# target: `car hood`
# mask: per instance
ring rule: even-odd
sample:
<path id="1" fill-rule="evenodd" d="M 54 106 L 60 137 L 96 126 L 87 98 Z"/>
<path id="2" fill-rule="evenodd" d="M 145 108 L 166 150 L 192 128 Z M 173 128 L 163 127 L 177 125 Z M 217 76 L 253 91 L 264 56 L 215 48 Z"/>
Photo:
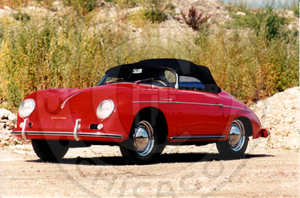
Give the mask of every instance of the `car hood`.
<path id="1" fill-rule="evenodd" d="M 99 105 L 102 100 L 109 99 L 116 100 L 116 93 L 119 93 L 125 90 L 130 90 L 134 84 L 130 83 L 122 84 L 122 85 L 118 84 L 104 85 L 90 88 L 82 89 L 53 89 L 41 90 L 31 94 L 26 98 L 33 98 L 36 102 L 36 107 L 40 110 L 42 109 L 48 113 L 53 114 L 61 114 L 76 113 L 84 111 L 88 109 L 95 109 Z M 121 98 L 117 100 L 121 100 Z"/>

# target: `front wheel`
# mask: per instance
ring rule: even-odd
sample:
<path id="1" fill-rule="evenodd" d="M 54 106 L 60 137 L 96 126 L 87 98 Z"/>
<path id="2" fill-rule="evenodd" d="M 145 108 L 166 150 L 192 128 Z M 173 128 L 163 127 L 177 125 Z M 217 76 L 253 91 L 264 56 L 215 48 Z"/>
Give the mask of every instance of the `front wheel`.
<path id="1" fill-rule="evenodd" d="M 32 145 L 34 150 L 36 154 L 41 160 L 46 161 L 52 161 L 56 162 L 60 160 L 64 157 L 68 150 L 69 149 L 68 142 L 64 141 L 44 140 L 37 140 L 33 139 L 32 141 Z"/>
<path id="2" fill-rule="evenodd" d="M 158 155 L 160 155 L 164 148 L 164 144 L 159 141 L 158 133 L 158 129 L 153 127 L 148 121 L 144 120 L 139 122 L 138 123 L 133 129 L 130 134 L 130 137 L 126 140 L 124 144 L 120 146 L 120 150 L 123 156 L 126 160 L 128 162 L 131 164 L 142 164 L 149 163 L 153 162 Z"/>
<path id="3" fill-rule="evenodd" d="M 242 121 L 238 119 L 235 119 L 232 123 L 231 128 L 230 126 L 229 136 L 227 140 L 225 141 L 220 141 L 216 143 L 217 148 L 222 158 L 229 159 L 235 159 L 243 157 L 248 145 L 248 137 L 245 130 L 244 125 Z"/>

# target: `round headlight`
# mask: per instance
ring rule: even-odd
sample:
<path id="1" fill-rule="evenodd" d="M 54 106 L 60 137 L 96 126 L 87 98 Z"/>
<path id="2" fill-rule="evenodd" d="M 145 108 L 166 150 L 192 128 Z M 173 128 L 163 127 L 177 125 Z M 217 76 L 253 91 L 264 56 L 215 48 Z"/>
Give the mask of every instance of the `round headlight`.
<path id="1" fill-rule="evenodd" d="M 108 99 L 107 99 L 103 101 L 102 101 L 98 107 L 96 112 L 98 117 L 99 118 L 103 120 L 107 118 L 113 113 L 114 109 L 114 102 L 112 100 Z"/>
<path id="2" fill-rule="evenodd" d="M 32 99 L 27 99 L 25 100 L 20 104 L 18 114 L 19 112 L 19 116 L 23 118 L 29 117 L 35 108 L 35 104 L 36 105 L 34 100 Z"/>

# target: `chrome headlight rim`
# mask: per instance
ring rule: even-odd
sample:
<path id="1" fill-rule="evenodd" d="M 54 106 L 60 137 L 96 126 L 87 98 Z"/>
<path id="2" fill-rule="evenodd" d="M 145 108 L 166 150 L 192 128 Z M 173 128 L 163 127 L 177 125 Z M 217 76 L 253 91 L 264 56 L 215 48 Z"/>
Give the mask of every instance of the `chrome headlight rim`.
<path id="1" fill-rule="evenodd" d="M 110 117 L 114 111 L 115 110 L 115 106 L 114 102 L 110 99 L 106 99 L 102 101 L 98 106 L 96 112 L 97 117 L 102 120 L 104 120 Z M 107 102 L 109 102 L 111 104 L 111 108 L 108 114 L 104 115 L 101 115 L 102 112 L 103 114 L 101 107 L 102 109 L 103 104 Z"/>
<path id="2" fill-rule="evenodd" d="M 36 106 L 35 100 L 31 98 L 26 98 L 28 99 L 23 100 L 19 107 L 18 113 L 20 117 L 24 119 L 29 117 L 33 112 Z M 29 111 L 30 112 L 24 112 L 25 108 L 24 110 L 24 105 L 26 102 L 30 102 L 28 101 L 32 102 L 33 105 Z"/>

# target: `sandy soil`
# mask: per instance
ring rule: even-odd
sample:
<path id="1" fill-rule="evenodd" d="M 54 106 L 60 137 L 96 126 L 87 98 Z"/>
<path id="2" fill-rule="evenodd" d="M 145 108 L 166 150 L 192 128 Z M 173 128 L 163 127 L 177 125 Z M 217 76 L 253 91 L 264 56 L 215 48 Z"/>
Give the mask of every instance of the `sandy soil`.
<path id="1" fill-rule="evenodd" d="M 297 150 L 272 149 L 261 147 L 255 147 L 253 140 L 247 151 L 249 153 L 245 159 L 235 160 L 220 160 L 215 146 L 209 145 L 201 147 L 189 146 L 180 147 L 168 146 L 159 159 L 159 163 L 148 165 L 125 165 L 117 147 L 103 146 L 95 146 L 88 148 L 81 148 L 71 149 L 60 163 L 49 163 L 40 161 L 31 150 L 31 145 L 23 146 L 4 147 L 0 152 L 0 177 L 1 185 L 0 197 L 299 197 L 299 154 Z"/>

